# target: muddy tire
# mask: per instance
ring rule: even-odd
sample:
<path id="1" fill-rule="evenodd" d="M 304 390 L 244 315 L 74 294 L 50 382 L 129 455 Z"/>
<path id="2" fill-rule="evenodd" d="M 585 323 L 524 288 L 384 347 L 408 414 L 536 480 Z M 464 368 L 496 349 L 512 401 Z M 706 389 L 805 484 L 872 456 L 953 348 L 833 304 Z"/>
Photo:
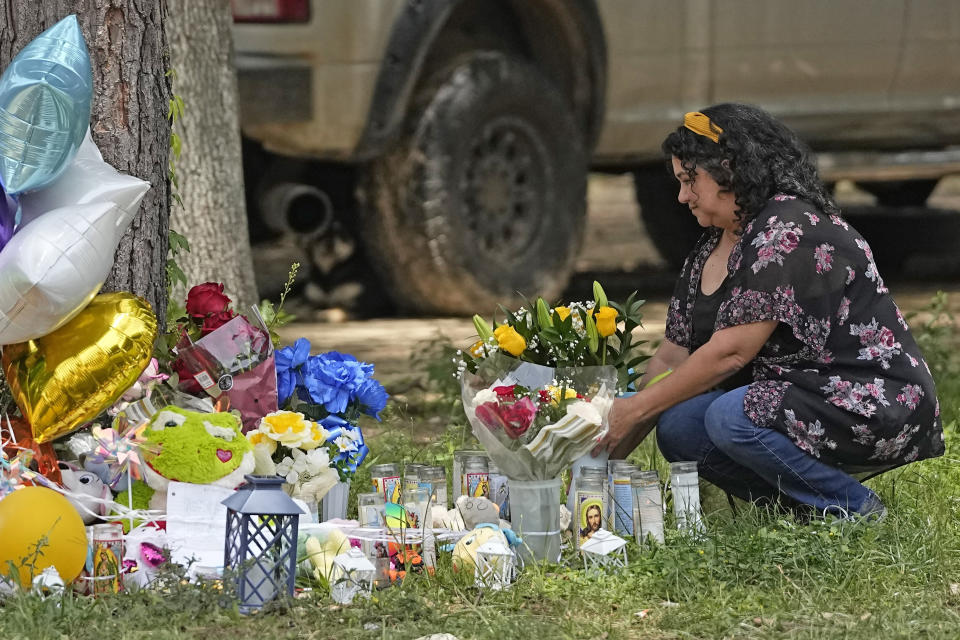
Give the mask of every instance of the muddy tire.
<path id="1" fill-rule="evenodd" d="M 586 214 L 586 161 L 581 134 L 561 93 L 532 65 L 500 52 L 474 52 L 461 57 L 435 76 L 415 97 L 401 139 L 389 153 L 368 165 L 362 173 L 358 196 L 364 224 L 364 238 L 372 262 L 399 307 L 410 312 L 448 314 L 492 313 L 498 304 L 516 304 L 519 294 L 557 299 L 567 283 L 583 238 Z"/>
<path id="2" fill-rule="evenodd" d="M 682 267 L 685 260 L 704 230 L 691 214 L 689 208 L 677 201 L 678 182 L 660 165 L 651 167 L 645 167 L 634 171 L 635 196 L 640 209 L 639 214 L 648 236 L 669 266 L 678 270 Z"/>

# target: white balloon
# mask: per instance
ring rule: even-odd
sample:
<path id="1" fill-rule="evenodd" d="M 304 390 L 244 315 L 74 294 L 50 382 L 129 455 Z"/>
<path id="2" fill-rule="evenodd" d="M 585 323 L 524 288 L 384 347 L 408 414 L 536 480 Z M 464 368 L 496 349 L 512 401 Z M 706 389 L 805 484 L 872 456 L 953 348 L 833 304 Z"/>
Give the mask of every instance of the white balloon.
<path id="1" fill-rule="evenodd" d="M 81 147 L 68 169 L 49 187 L 22 196 L 22 225 L 0 253 L 0 345 L 20 342 L 40 337 L 54 331 L 78 314 L 98 292 L 110 271 L 118 243 L 137 211 L 140 201 L 150 186 L 147 182 L 118 172 L 105 162 L 91 139 L 88 132 Z"/>
<path id="2" fill-rule="evenodd" d="M 111 268 L 116 247 L 129 221 L 121 209 L 109 202 L 60 208 L 44 214 L 26 225 L 16 233 L 0 254 L 0 344 L 10 344 L 40 337 L 57 329 L 78 314 L 99 291 Z"/>
<path id="3" fill-rule="evenodd" d="M 97 203 L 113 203 L 122 209 L 132 219 L 136 212 L 140 202 L 150 186 L 148 182 L 119 172 L 103 160 L 100 152 L 92 140 L 89 128 L 80 147 L 66 171 L 48 187 L 23 195 L 20 199 L 22 210 L 22 225 L 49 211 L 66 206 Z"/>

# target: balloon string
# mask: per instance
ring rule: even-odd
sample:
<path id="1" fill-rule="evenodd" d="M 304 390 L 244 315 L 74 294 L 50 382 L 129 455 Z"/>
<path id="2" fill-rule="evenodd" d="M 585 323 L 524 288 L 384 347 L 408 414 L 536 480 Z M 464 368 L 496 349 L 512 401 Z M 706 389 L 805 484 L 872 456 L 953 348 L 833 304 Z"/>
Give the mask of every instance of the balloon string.
<path id="1" fill-rule="evenodd" d="M 124 519 L 130 519 L 132 530 L 134 519 L 142 520 L 144 524 L 152 524 L 157 525 L 159 520 L 163 519 L 164 513 L 156 510 L 141 510 L 132 508 L 132 499 L 130 508 L 125 505 L 118 503 L 111 499 L 98 498 L 85 494 L 81 494 L 64 489 L 55 483 L 40 475 L 36 475 L 32 480 L 69 498 L 74 498 L 73 505 L 87 514 L 103 522 L 113 522 Z M 114 507 L 118 514 L 110 515 L 102 515 L 89 509 L 80 499 L 87 502 Z"/>

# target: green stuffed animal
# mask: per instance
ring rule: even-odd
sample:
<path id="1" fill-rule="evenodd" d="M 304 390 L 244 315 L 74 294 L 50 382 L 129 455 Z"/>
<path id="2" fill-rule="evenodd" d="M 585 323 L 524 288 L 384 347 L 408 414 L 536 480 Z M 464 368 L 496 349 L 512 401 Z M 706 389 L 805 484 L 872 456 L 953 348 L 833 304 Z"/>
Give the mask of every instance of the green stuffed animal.
<path id="1" fill-rule="evenodd" d="M 242 433 L 239 420 L 231 413 L 200 413 L 185 410 L 175 406 L 166 406 L 151 419 L 149 428 L 145 432 L 144 477 L 147 483 L 155 492 L 150 500 L 150 508 L 165 510 L 167 487 L 170 481 L 176 481 L 233 488 L 242 484 L 245 475 L 253 472 L 255 464 L 252 446 Z"/>

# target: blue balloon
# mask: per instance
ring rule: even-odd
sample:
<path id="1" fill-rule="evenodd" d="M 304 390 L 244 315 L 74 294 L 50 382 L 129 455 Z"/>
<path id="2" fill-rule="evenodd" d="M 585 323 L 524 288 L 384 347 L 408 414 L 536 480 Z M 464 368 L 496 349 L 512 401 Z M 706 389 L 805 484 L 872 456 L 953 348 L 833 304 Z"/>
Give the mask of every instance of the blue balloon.
<path id="1" fill-rule="evenodd" d="M 22 49 L 0 77 L 0 181 L 8 194 L 13 195 L 40 188 L 55 180 L 65 169 L 81 144 L 90 119 L 93 82 L 90 58 L 75 15 L 71 15 L 46 30 Z"/>

